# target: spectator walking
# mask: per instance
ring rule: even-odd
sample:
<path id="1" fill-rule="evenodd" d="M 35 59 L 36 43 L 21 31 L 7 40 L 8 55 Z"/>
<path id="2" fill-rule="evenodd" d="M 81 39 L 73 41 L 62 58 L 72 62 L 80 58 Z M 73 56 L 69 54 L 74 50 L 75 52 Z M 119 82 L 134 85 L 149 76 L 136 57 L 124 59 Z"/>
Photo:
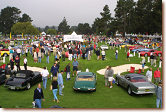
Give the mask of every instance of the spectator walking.
<path id="1" fill-rule="evenodd" d="M 105 60 L 105 53 L 104 48 L 101 53 L 102 55 L 102 60 Z"/>
<path id="2" fill-rule="evenodd" d="M 41 71 L 42 78 L 43 82 L 43 86 L 46 90 L 47 83 L 47 79 L 49 75 L 49 73 L 47 69 L 46 68 L 46 67 L 43 68 L 45 69 Z"/>
<path id="3" fill-rule="evenodd" d="M 118 50 L 116 48 L 115 55 L 116 61 L 118 58 Z"/>
<path id="4" fill-rule="evenodd" d="M 100 51 L 99 47 L 96 51 L 97 59 L 98 61 L 100 58 Z"/>
<path id="5" fill-rule="evenodd" d="M 161 78 L 161 73 L 158 67 L 157 69 L 154 73 L 154 83 L 158 83 L 157 84 L 160 82 Z"/>
<path id="6" fill-rule="evenodd" d="M 14 59 L 12 57 L 10 60 L 10 65 L 12 71 L 14 68 Z"/>
<path id="7" fill-rule="evenodd" d="M 59 74 L 58 72 L 58 79 L 59 91 L 59 95 L 61 95 L 62 97 L 63 93 L 62 95 L 62 90 L 64 87 L 63 83 L 63 79 L 62 74 L 63 76 L 63 72 L 62 70 Z"/>
<path id="8" fill-rule="evenodd" d="M 75 48 L 73 51 L 73 58 L 77 59 L 77 50 Z"/>
<path id="9" fill-rule="evenodd" d="M 152 53 L 150 56 L 151 66 L 153 66 L 154 60 L 154 55 Z"/>
<path id="10" fill-rule="evenodd" d="M 73 66 L 73 78 L 74 76 L 74 72 L 76 72 L 76 76 L 77 76 L 78 66 L 79 62 L 78 64 L 78 60 L 77 62 L 75 58 L 72 64 Z"/>
<path id="11" fill-rule="evenodd" d="M 72 49 L 70 47 L 69 52 L 69 60 L 72 61 Z"/>
<path id="12" fill-rule="evenodd" d="M 49 72 L 51 72 L 53 77 L 57 77 L 58 67 L 56 63 L 53 63 L 55 64 L 51 67 L 51 71 Z"/>
<path id="13" fill-rule="evenodd" d="M 109 86 L 108 85 L 108 72 L 109 66 L 107 66 L 105 72 L 104 76 L 105 80 L 105 87 Z"/>
<path id="14" fill-rule="evenodd" d="M 59 101 L 57 97 L 58 86 L 57 77 L 53 77 L 53 80 L 50 87 L 50 90 L 52 90 L 54 97 L 54 101 L 53 99 L 54 103 L 56 100 L 58 104 L 59 102 Z"/>
<path id="15" fill-rule="evenodd" d="M 150 83 L 151 81 L 152 83 L 152 68 L 150 68 L 146 73 L 146 77 Z"/>
<path id="16" fill-rule="evenodd" d="M 34 62 L 37 63 L 37 54 L 35 50 L 34 52 L 34 56 L 33 54 L 34 60 Z"/>
<path id="17" fill-rule="evenodd" d="M 24 55 L 24 69 L 27 70 L 27 59 Z"/>
<path id="18" fill-rule="evenodd" d="M 25 50 L 26 58 L 28 55 L 28 48 L 26 46 Z"/>
<path id="19" fill-rule="evenodd" d="M 41 55 L 41 50 L 39 50 L 38 55 L 38 62 L 41 63 L 42 53 Z"/>
<path id="20" fill-rule="evenodd" d="M 142 57 L 142 62 L 141 60 L 142 68 L 142 72 L 144 72 L 144 68 L 146 63 L 145 60 L 146 62 L 145 57 Z"/>
<path id="21" fill-rule="evenodd" d="M 127 55 L 127 60 L 130 61 L 130 57 L 129 59 L 130 54 L 128 50 Z"/>
<path id="22" fill-rule="evenodd" d="M 88 54 L 88 58 L 86 59 L 90 60 L 91 58 L 91 52 L 89 48 Z"/>
<path id="23" fill-rule="evenodd" d="M 49 50 L 47 50 L 45 51 L 46 59 L 46 63 L 49 63 Z"/>
<path id="24" fill-rule="evenodd" d="M 42 98 L 44 102 L 45 101 L 43 91 L 41 87 L 41 84 L 39 83 L 37 88 L 34 90 L 34 94 L 33 99 L 35 103 L 37 108 L 42 108 L 41 105 L 41 100 Z"/>
<path id="25" fill-rule="evenodd" d="M 156 103 L 156 107 L 159 108 L 159 107 L 162 108 L 162 82 L 159 82 L 158 86 L 156 88 L 156 97 L 157 95 Z"/>

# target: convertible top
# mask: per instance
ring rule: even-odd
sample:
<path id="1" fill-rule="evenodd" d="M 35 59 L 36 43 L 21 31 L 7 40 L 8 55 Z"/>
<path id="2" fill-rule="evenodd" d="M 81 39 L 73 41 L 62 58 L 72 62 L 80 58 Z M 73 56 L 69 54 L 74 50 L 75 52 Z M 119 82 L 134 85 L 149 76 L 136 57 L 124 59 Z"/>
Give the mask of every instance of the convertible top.
<path id="1" fill-rule="evenodd" d="M 144 75 L 135 73 L 132 73 L 125 75 L 131 77 L 135 77 L 139 76 L 144 77 Z"/>
<path id="2" fill-rule="evenodd" d="M 22 73 L 27 75 L 25 76 L 29 76 L 34 72 L 30 70 L 21 70 L 16 73 Z"/>

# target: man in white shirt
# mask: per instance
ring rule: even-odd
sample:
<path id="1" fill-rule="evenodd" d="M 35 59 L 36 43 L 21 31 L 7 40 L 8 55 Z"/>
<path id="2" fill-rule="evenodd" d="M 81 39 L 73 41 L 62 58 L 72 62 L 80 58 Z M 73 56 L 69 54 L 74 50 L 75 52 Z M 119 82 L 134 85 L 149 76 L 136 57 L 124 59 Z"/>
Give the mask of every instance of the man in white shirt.
<path id="1" fill-rule="evenodd" d="M 152 82 L 152 68 L 151 68 L 146 72 L 146 76 L 149 82 Z"/>
<path id="2" fill-rule="evenodd" d="M 24 69 L 27 70 L 27 59 L 24 55 Z"/>
<path id="3" fill-rule="evenodd" d="M 102 55 L 102 60 L 105 60 L 105 53 L 104 48 L 101 53 Z"/>
<path id="4" fill-rule="evenodd" d="M 20 57 L 21 51 L 20 47 L 19 49 L 18 47 L 17 52 L 18 57 Z"/>
<path id="5" fill-rule="evenodd" d="M 47 78 L 49 74 L 48 70 L 47 70 L 45 66 L 43 71 L 42 69 L 41 76 L 42 74 L 43 84 L 44 88 L 46 89 L 47 82 Z"/>

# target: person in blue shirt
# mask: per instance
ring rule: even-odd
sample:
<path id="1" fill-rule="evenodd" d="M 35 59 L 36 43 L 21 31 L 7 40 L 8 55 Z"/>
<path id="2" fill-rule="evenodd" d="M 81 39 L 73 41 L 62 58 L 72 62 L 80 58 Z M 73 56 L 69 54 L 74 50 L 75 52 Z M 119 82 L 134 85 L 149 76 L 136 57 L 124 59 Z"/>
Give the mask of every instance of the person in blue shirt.
<path id="1" fill-rule="evenodd" d="M 73 75 L 74 77 L 74 72 L 76 72 L 76 76 L 77 76 L 78 66 L 79 62 L 78 64 L 78 60 L 77 62 L 75 58 L 72 64 L 73 66 Z"/>
<path id="2" fill-rule="evenodd" d="M 62 92 L 63 86 L 64 88 L 63 81 L 63 77 L 62 76 L 64 72 L 62 70 L 59 74 L 58 72 L 58 79 L 59 91 L 59 95 L 63 96 L 61 95 L 63 95 Z"/>
<path id="3" fill-rule="evenodd" d="M 156 104 L 157 108 L 160 108 L 158 107 L 162 108 L 162 82 L 159 82 L 158 86 L 156 88 L 156 97 L 157 95 Z"/>
<path id="4" fill-rule="evenodd" d="M 57 77 L 58 67 L 56 63 L 53 63 L 55 64 L 51 67 L 51 71 L 50 72 L 52 73 L 53 77 Z"/>

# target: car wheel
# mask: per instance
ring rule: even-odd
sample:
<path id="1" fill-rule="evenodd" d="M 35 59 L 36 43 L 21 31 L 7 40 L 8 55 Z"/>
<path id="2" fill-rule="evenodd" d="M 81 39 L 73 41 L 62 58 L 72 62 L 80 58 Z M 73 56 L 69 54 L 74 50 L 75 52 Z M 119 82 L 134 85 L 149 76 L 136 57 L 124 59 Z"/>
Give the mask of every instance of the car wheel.
<path id="1" fill-rule="evenodd" d="M 119 87 L 120 83 L 119 85 L 119 81 L 120 80 L 116 79 L 116 83 Z"/>
<path id="2" fill-rule="evenodd" d="M 147 55 L 149 54 L 145 54 L 145 57 L 149 56 Z"/>
<path id="3" fill-rule="evenodd" d="M 129 95 L 133 95 L 132 94 L 131 86 L 130 88 L 129 86 L 127 91 Z"/>
<path id="4" fill-rule="evenodd" d="M 161 53 L 159 53 L 158 56 L 161 57 Z"/>
<path id="5" fill-rule="evenodd" d="M 32 88 L 31 87 L 30 83 L 28 83 L 26 87 L 28 89 Z"/>

